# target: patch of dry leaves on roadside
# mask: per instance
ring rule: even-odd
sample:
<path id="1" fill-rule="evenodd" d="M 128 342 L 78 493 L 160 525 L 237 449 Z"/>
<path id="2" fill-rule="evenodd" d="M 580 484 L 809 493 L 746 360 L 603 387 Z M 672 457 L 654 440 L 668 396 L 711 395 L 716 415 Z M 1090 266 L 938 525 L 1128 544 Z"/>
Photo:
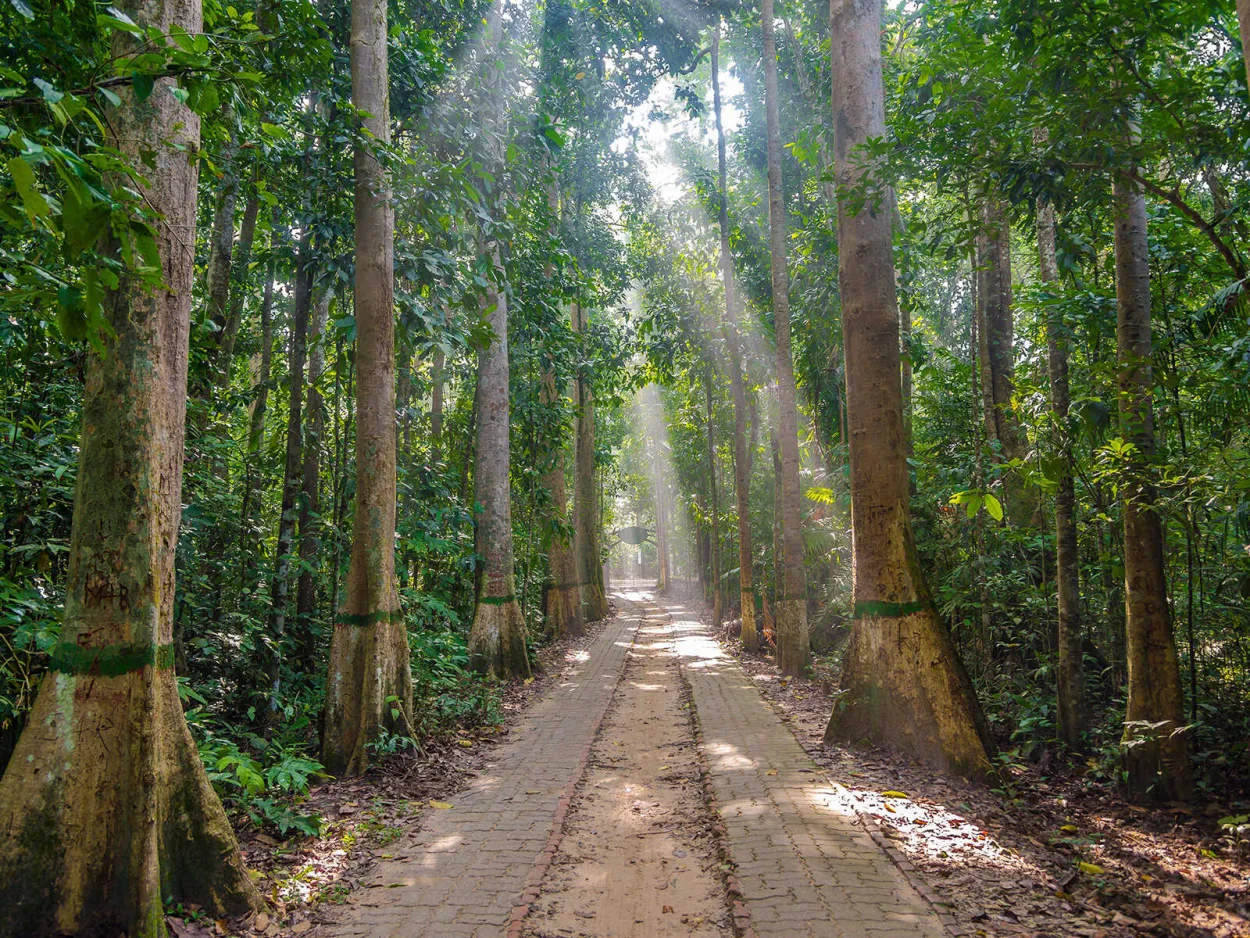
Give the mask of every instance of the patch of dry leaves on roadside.
<path id="1" fill-rule="evenodd" d="M 822 738 L 832 707 L 834 675 L 818 673 L 815 680 L 781 678 L 770 658 L 738 655 L 741 663 L 814 759 L 850 793 L 866 823 L 876 825 L 946 903 L 965 935 L 1082 938 L 1247 938 L 1250 934 L 1250 862 L 1222 840 L 1218 817 L 1248 812 L 1246 802 L 1148 808 L 1128 804 L 1106 789 L 1079 778 L 1048 776 L 1036 768 L 1016 769 L 1001 789 L 994 790 L 945 777 L 889 751 L 828 746 Z"/>
<path id="2" fill-rule="evenodd" d="M 360 778 L 329 781 L 313 788 L 300 804 L 300 812 L 319 815 L 324 821 L 321 837 L 296 835 L 283 839 L 255 828 L 245 817 L 235 822 L 243 858 L 268 908 L 238 921 L 215 921 L 196 914 L 193 908 L 187 916 L 167 916 L 166 921 L 173 938 L 222 938 L 263 935 L 272 938 L 304 935 L 319 921 L 319 905 L 351 903 L 353 893 L 376 861 L 390 858 L 390 845 L 417 827 L 424 812 L 444 808 L 490 758 L 492 749 L 506 740 L 519 717 L 554 682 L 576 665 L 578 656 L 594 638 L 602 623 L 593 623 L 585 636 L 553 643 L 538 651 L 539 667 L 530 682 L 513 681 L 500 686 L 502 724 L 458 731 L 422 742 L 422 750 L 388 755 Z"/>

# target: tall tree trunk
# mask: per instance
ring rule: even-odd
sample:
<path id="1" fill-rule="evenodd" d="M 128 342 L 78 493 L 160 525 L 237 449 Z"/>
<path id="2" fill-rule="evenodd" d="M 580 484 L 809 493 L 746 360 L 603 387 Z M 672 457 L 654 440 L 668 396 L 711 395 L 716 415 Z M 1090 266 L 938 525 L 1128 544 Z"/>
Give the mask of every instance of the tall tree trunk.
<path id="1" fill-rule="evenodd" d="M 262 496 L 263 478 L 257 466 L 263 441 L 272 365 L 273 329 L 272 317 L 275 271 L 275 261 L 270 256 L 260 310 L 261 326 L 260 346 L 254 384 L 255 394 L 249 417 L 249 429 L 245 454 L 244 489 L 241 510 L 243 540 L 240 545 L 240 555 L 247 567 L 244 577 L 245 590 L 255 585 L 256 567 L 246 559 L 253 556 L 256 547 L 251 538 L 259 526 L 257 517 Z"/>
<path id="2" fill-rule="evenodd" d="M 356 326 L 356 487 L 352 547 L 344 602 L 337 615 L 330 648 L 321 760 L 334 775 L 358 775 L 367 767 L 367 745 L 384 729 L 412 732 L 412 684 L 406 626 L 400 606 L 395 572 L 396 480 L 395 371 L 393 277 L 394 220 L 389 181 L 369 142 L 354 145 L 354 205 L 356 244 L 354 299 Z M 383 147 L 390 142 L 386 0 L 353 0 L 351 22 L 352 104 L 365 115 L 362 128 Z"/>
<path id="3" fill-rule="evenodd" d="M 303 412 L 304 377 L 312 290 L 308 239 L 306 234 L 298 250 L 289 344 L 288 412 L 282 494 L 271 588 L 271 641 L 273 656 L 271 663 L 271 712 L 278 710 L 291 580 L 291 563 L 295 545 L 298 500 L 302 488 Z"/>
<path id="4" fill-rule="evenodd" d="M 542 480 L 550 506 L 545 545 L 548 559 L 548 582 L 545 587 L 543 600 L 547 631 L 553 636 L 576 636 L 584 633 L 581 592 L 574 543 L 570 526 L 566 473 L 569 455 L 567 442 L 562 433 L 553 443 L 550 453 L 551 463 Z M 557 387 L 553 363 L 547 366 L 542 377 L 541 403 L 565 414 L 564 401 Z M 551 217 L 551 235 L 555 237 L 560 208 L 559 186 L 556 175 L 549 167 L 548 206 Z M 552 280 L 555 271 L 553 266 L 546 271 L 547 280 Z"/>
<path id="5" fill-rule="evenodd" d="M 606 618 L 608 608 L 600 560 L 599 511 L 595 469 L 595 408 L 590 376 L 580 371 L 575 382 L 577 401 L 574 482 L 574 536 L 578 567 L 578 578 L 581 585 L 584 616 L 589 622 Z M 574 331 L 578 334 L 584 349 L 587 336 L 585 313 L 580 302 L 575 301 L 571 308 Z"/>
<path id="6" fill-rule="evenodd" d="M 1250 49 L 1250 0 L 1237 0 L 1236 6 L 1239 23 L 1240 36 L 1247 79 L 1248 88 L 1250 88 L 1250 52 L 1246 51 Z"/>
<path id="7" fill-rule="evenodd" d="M 322 287 L 316 294 L 309 333 L 309 353 L 301 489 L 299 504 L 300 568 L 297 590 L 297 623 L 301 662 L 307 664 L 311 659 L 313 649 L 310 637 L 311 625 L 316 613 L 320 546 L 320 480 L 322 440 L 324 435 L 325 413 L 320 383 L 325 367 L 324 339 L 332 293 L 328 287 Z"/>
<path id="8" fill-rule="evenodd" d="M 213 378 L 220 389 L 228 386 L 238 331 L 241 325 L 244 301 L 250 286 L 249 271 L 259 207 L 259 198 L 254 182 L 250 188 L 239 230 L 238 241 L 233 253 L 228 307 L 213 370 Z"/>
<path id="9" fill-rule="evenodd" d="M 730 244 L 728 201 L 727 148 L 723 124 L 719 69 L 720 21 L 714 27 L 711 54 L 712 83 L 718 154 L 720 259 L 726 305 L 725 334 L 729 352 L 730 378 L 735 420 L 734 443 L 734 466 L 739 554 L 739 576 L 741 615 L 740 637 L 746 651 L 758 651 L 759 641 L 755 618 L 755 598 L 753 580 L 753 556 L 749 507 L 750 455 L 747 444 L 747 407 L 743 365 L 743 352 L 739 333 L 740 319 Z"/>
<path id="10" fill-rule="evenodd" d="M 712 628 L 719 629 L 723 618 L 719 517 L 719 499 L 712 388 L 712 370 L 707 368 L 704 375 L 705 403 L 710 511 L 710 522 L 709 529 L 712 597 Z"/>
<path id="11" fill-rule="evenodd" d="M 1161 519 L 1157 513 L 1153 462 L 1155 454 L 1150 287 L 1145 199 L 1139 187 L 1118 174 L 1114 182 L 1119 414 L 1123 438 L 1134 446 L 1120 490 L 1123 520 L 1128 693 L 1123 745 L 1128 790 L 1134 797 L 1152 792 L 1182 801 L 1193 794 L 1187 739 L 1181 728 L 1184 722 L 1183 694 L 1167 594 Z"/>
<path id="12" fill-rule="evenodd" d="M 469 639 L 470 659 L 475 669 L 501 677 L 529 676 L 525 620 L 516 596 L 510 487 L 510 426 L 507 297 L 501 288 L 491 287 L 482 304 L 494 336 L 488 346 L 479 353 L 477 397 L 477 423 L 474 471 L 474 501 L 483 507 L 476 524 L 475 548 L 482 561 L 476 604 Z M 486 248 L 499 278 L 503 278 L 498 245 L 491 243 Z"/>
<path id="13" fill-rule="evenodd" d="M 229 140 L 219 159 L 223 173 L 209 241 L 209 256 L 206 273 L 206 306 L 207 318 L 214 328 L 210 343 L 208 386 L 218 386 L 217 370 L 221 367 L 220 350 L 227 320 L 235 230 L 234 226 L 239 184 L 236 162 L 238 150 L 237 130 L 234 126 L 233 110 L 228 107 L 224 119 L 231 124 Z"/>
<path id="14" fill-rule="evenodd" d="M 910 524 L 908 478 L 903 437 L 898 315 L 892 248 L 893 195 L 886 190 L 883 204 L 866 203 L 854 214 L 843 199 L 838 210 L 839 279 L 846 350 L 854 567 L 854 621 L 841 677 L 844 694 L 829 724 L 826 739 L 868 740 L 896 745 L 934 766 L 980 777 L 990 773 L 984 718 L 943 623 L 930 599 L 917 556 Z M 885 136 L 884 97 L 881 68 L 881 5 L 875 0 L 831 0 L 835 174 L 839 188 L 857 192 L 880 169 L 865 161 L 859 147 Z"/>
<path id="15" fill-rule="evenodd" d="M 62 631 L 24 731 L 0 785 L 0 932 L 6 935 L 93 934 L 154 938 L 164 934 L 165 901 L 196 903 L 214 917 L 259 908 L 228 820 L 214 793 L 184 719 L 173 669 L 174 558 L 180 514 L 193 264 L 186 240 L 195 225 L 197 166 L 200 120 L 173 95 L 175 81 L 165 78 L 141 105 L 127 86 L 116 89 L 124 101 L 106 115 L 115 145 L 132 166 L 154 156 L 143 198 L 161 218 L 153 229 L 163 268 L 163 285 L 155 290 L 129 276 L 103 299 L 109 327 L 98 334 L 99 352 L 88 352 L 80 453 Z M 118 6 L 144 28 L 201 32 L 199 0 L 124 1 Z M 113 43 L 118 58 L 136 51 L 128 36 Z"/>
<path id="16" fill-rule="evenodd" d="M 774 561 L 781 566 L 775 608 L 777 663 L 783 674 L 802 674 L 810 663 L 810 640 L 808 634 L 804 548 L 802 536 L 802 498 L 799 469 L 796 392 L 792 353 L 786 242 L 787 238 L 781 168 L 781 145 L 778 84 L 774 22 L 774 0 L 764 0 L 761 5 L 764 53 L 771 277 L 776 346 L 777 400 L 778 413 L 777 434 L 780 456 L 779 491 L 782 553 Z"/>
<path id="17" fill-rule="evenodd" d="M 986 439 L 999 444 L 1001 458 L 1004 462 L 1019 458 L 1023 452 L 1020 427 L 1011 403 L 1014 390 L 1014 331 L 1011 278 L 1010 225 L 1005 207 L 996 197 L 986 197 L 982 203 L 980 225 L 977 236 L 977 302 L 980 342 L 980 360 Z M 1004 478 L 1004 499 L 1007 515 L 1016 525 L 1029 524 L 1036 506 L 1017 471 L 1009 471 Z"/>
<path id="18" fill-rule="evenodd" d="M 1072 446 L 1069 423 L 1068 336 L 1060 307 L 1052 300 L 1047 312 L 1046 327 L 1051 404 L 1056 426 L 1060 467 L 1055 498 L 1057 602 L 1058 613 L 1057 718 L 1059 735 L 1071 749 L 1080 750 L 1086 724 L 1079 584 L 1079 561 L 1075 506 Z M 1056 254 L 1056 219 L 1053 205 L 1039 198 L 1037 205 L 1037 228 L 1040 279 L 1047 288 L 1057 289 L 1059 277 Z"/>
<path id="19" fill-rule="evenodd" d="M 544 609 L 548 631 L 554 636 L 576 636 L 584 633 L 581 593 L 575 552 L 569 517 L 566 472 L 568 453 L 564 441 L 556 444 L 552 465 L 542 478 L 552 508 L 546 547 L 548 556 L 549 578 L 544 597 Z M 549 406 L 563 407 L 553 373 L 549 371 L 543 377 L 542 401 Z"/>
<path id="20" fill-rule="evenodd" d="M 510 387 L 508 309 L 500 244 L 492 237 L 483 240 L 480 253 L 491 266 L 490 284 L 480 302 L 492 332 L 490 343 L 479 352 L 476 403 L 477 419 L 474 470 L 474 501 L 482 506 L 475 530 L 475 552 L 482 558 L 474 614 L 468 640 L 469 661 L 476 670 L 500 677 L 528 676 L 530 672 L 526 644 L 526 624 L 516 593 L 510 477 Z M 502 64 L 488 62 L 483 80 L 486 104 L 483 124 L 492 136 L 483 162 L 499 177 L 505 168 L 502 135 L 505 129 Z M 485 48 L 506 55 L 502 16 L 503 0 L 494 0 L 487 18 Z M 502 216 L 505 207 L 502 196 L 496 196 L 493 212 Z"/>
<path id="21" fill-rule="evenodd" d="M 445 376 L 446 360 L 444 351 L 440 350 L 435 354 L 432 375 L 432 385 L 430 414 L 431 462 L 438 465 L 442 460 L 442 446 L 444 415 Z"/>

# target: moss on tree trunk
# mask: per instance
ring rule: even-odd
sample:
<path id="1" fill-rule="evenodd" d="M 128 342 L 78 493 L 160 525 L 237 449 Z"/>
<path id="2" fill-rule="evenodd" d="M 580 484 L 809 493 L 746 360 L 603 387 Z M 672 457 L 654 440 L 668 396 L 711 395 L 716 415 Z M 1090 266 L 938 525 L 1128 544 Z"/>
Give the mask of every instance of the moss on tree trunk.
<path id="1" fill-rule="evenodd" d="M 835 172 L 839 187 L 852 192 L 869 186 L 869 198 L 855 213 L 843 199 L 838 212 L 839 275 L 846 353 L 848 427 L 850 442 L 854 583 L 854 618 L 851 641 L 844 658 L 841 695 L 825 738 L 892 744 L 935 766 L 974 777 L 990 772 L 983 716 L 947 632 L 930 600 L 914 549 L 910 519 L 900 371 L 899 322 L 892 251 L 893 194 L 873 178 L 877 168 L 857 151 L 862 145 L 885 134 L 880 42 L 880 4 L 861 0 L 835 0 L 831 6 L 835 137 Z"/>
<path id="2" fill-rule="evenodd" d="M 396 460 L 393 258 L 394 220 L 386 174 L 369 146 L 358 144 L 355 150 L 356 277 L 354 294 L 357 331 L 356 499 L 351 556 L 344 604 L 337 616 L 330 649 L 321 761 L 336 775 L 360 775 L 368 765 L 368 744 L 384 729 L 408 733 L 412 725 L 412 685 L 406 627 L 400 608 L 395 568 Z M 369 116 L 362 121 L 369 134 L 385 145 L 389 140 L 386 0 L 354 0 L 352 7 L 352 84 L 354 105 Z"/>
<path id="3" fill-rule="evenodd" d="M 196 178 L 199 120 L 172 95 L 173 81 L 165 79 L 143 103 L 120 89 L 124 102 L 108 114 L 116 144 L 137 166 L 146 151 L 154 157 L 143 196 L 162 219 L 154 227 L 166 287 L 155 290 L 130 280 L 105 297 L 106 330 L 88 361 L 63 630 L 26 727 L 0 785 L 0 935 L 102 934 L 149 938 L 164 934 L 164 902 L 196 903 L 215 916 L 259 908 L 227 817 L 213 792 L 183 717 L 173 670 L 174 557 L 180 513 L 189 334 L 192 258 L 183 239 L 195 226 Z M 195 34 L 201 27 L 199 0 L 118 4 L 139 23 L 166 32 L 175 25 Z"/>

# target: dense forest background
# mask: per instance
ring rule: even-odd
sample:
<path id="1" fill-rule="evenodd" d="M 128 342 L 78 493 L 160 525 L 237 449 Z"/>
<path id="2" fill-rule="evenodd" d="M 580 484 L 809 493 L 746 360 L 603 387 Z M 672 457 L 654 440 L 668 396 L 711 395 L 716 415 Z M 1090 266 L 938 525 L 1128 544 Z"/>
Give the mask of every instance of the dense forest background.
<path id="1" fill-rule="evenodd" d="M 553 545 L 585 523 L 594 560 L 613 576 L 699 580 L 721 618 L 756 622 L 766 642 L 784 600 L 781 474 L 761 16 L 756 3 L 509 3 L 491 26 L 485 0 L 396 0 L 390 4 L 390 141 L 371 143 L 352 100 L 346 4 L 263 1 L 255 8 L 206 2 L 203 33 L 148 34 L 126 13 L 91 2 L 4 2 L 0 30 L 0 769 L 14 748 L 61 629 L 87 359 L 102 327 L 101 296 L 125 273 L 153 271 L 151 219 L 136 181 L 156 165 L 125 165 L 105 130 L 122 82 L 141 100 L 169 76 L 202 122 L 198 191 L 186 447 L 174 622 L 179 695 L 218 794 L 258 824 L 313 833 L 319 821 L 290 799 L 321 771 L 318 740 L 334 614 L 343 604 L 356 495 L 353 150 L 364 139 L 390 174 L 395 218 L 396 567 L 416 698 L 410 727 L 374 739 L 374 758 L 498 717 L 500 681 L 470 668 L 469 631 L 479 594 L 475 478 L 480 352 L 491 343 L 484 296 L 507 297 L 511 539 L 530 650 L 561 632 L 549 619 Z M 1250 768 L 1250 322 L 1245 301 L 1250 100 L 1233 4 L 1191 0 L 1150 3 L 933 0 L 887 4 L 884 31 L 887 134 L 864 149 L 883 168 L 874 188 L 848 190 L 834 178 L 828 4 L 795 0 L 777 9 L 781 167 L 793 343 L 806 609 L 817 671 L 835 674 L 852 619 L 849 447 L 836 218 L 838 203 L 871 204 L 891 184 L 915 546 L 938 609 L 984 707 L 1001 766 L 1041 763 L 1112 788 L 1122 783 L 1127 683 L 1124 493 L 1152 475 L 1194 785 L 1213 796 L 1244 792 Z M 1125 179 L 1146 198 L 1153 452 L 1118 417 L 1116 199 Z M 638 549 L 613 533 L 636 525 L 659 537 Z M 716 126 L 726 123 L 725 185 L 718 178 Z M 734 278 L 722 279 L 721 210 Z M 138 51 L 115 57 L 117 35 L 133 36 Z M 1061 716 L 1055 688 L 1064 679 L 1072 710 Z"/>

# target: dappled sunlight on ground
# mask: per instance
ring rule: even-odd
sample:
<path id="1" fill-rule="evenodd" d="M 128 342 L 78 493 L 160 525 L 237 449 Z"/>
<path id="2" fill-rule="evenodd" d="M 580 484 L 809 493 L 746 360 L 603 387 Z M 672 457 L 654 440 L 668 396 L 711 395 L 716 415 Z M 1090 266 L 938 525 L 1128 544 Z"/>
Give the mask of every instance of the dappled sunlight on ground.
<path id="1" fill-rule="evenodd" d="M 1068 938 L 1249 938 L 1250 876 L 1243 867 L 1215 855 L 1194 816 L 1178 814 L 1169 826 L 1166 809 L 1139 810 L 1095 786 L 1074 787 L 1036 772 L 1019 773 L 996 791 L 942 776 L 893 753 L 825 746 L 821 739 L 831 711 L 836 677 L 825 670 L 817 680 L 782 678 L 770 660 L 751 655 L 740 660 L 749 677 L 829 777 L 798 780 L 804 795 L 820 810 L 856 817 L 899 862 L 916 866 L 911 874 L 933 889 L 967 934 L 993 938 L 1012 936 Z M 673 651 L 687 668 L 716 672 L 737 659 L 738 645 L 715 643 L 698 634 L 702 602 L 658 598 L 674 623 Z M 726 771 L 757 772 L 749 740 L 713 740 L 708 756 Z M 753 799 L 735 799 L 725 810 L 757 817 L 762 807 Z"/>

